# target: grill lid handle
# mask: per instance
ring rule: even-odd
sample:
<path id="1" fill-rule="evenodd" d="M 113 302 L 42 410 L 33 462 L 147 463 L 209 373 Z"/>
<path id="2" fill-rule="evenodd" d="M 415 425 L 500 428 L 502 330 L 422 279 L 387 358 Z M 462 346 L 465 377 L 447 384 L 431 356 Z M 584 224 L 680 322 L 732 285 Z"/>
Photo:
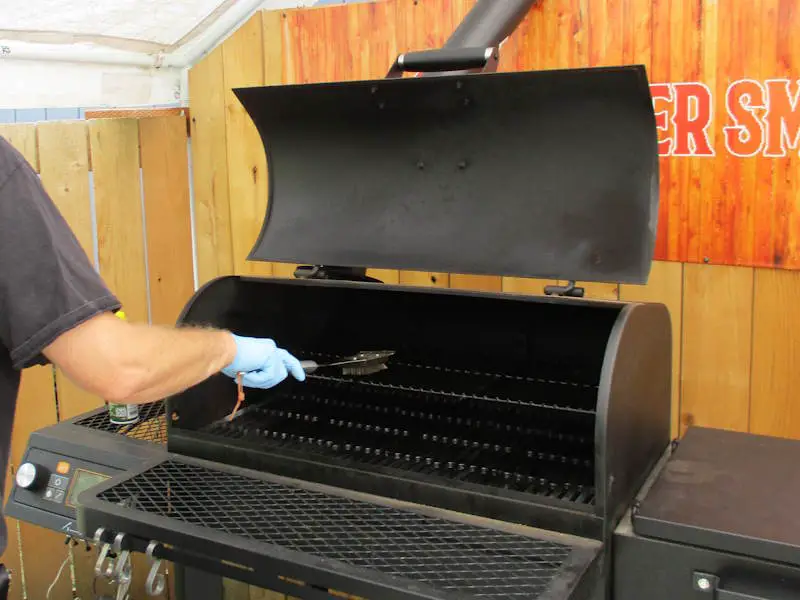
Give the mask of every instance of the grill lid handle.
<path id="1" fill-rule="evenodd" d="M 399 55 L 395 62 L 387 74 L 387 78 L 398 78 L 405 72 L 430 73 L 457 71 L 486 70 L 491 60 L 495 66 L 499 57 L 495 48 L 475 47 L 467 48 L 446 48 L 438 50 L 431 50 L 412 52 Z"/>

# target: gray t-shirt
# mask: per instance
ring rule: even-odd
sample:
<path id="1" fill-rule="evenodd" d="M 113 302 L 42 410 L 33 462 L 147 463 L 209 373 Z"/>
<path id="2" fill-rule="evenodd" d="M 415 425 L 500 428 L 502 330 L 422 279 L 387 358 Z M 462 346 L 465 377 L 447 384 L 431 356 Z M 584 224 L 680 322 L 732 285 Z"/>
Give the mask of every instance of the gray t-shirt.
<path id="1" fill-rule="evenodd" d="M 119 310 L 120 304 L 101 279 L 66 222 L 42 186 L 36 173 L 24 159 L 4 138 L 0 137 L 0 466 L 6 473 L 21 370 L 30 366 L 48 364 L 41 351 L 64 332 L 102 312 Z M 6 524 L 0 506 L 0 555 L 5 551 L 7 539 Z M 3 495 L 4 475 L 0 479 L 0 500 Z M 41 398 L 42 403 L 50 402 L 51 398 Z M 37 398 L 28 398 L 27 402 L 36 402 Z"/>

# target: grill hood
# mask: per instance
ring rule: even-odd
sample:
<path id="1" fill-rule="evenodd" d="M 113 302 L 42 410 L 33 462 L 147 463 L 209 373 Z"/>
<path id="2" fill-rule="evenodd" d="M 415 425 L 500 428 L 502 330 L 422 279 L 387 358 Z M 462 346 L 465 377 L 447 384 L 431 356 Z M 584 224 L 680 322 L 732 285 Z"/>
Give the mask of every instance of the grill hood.
<path id="1" fill-rule="evenodd" d="M 647 282 L 654 248 L 658 211 L 658 165 L 656 120 L 645 69 L 641 66 L 504 73 L 486 73 L 244 88 L 234 90 L 261 135 L 268 164 L 268 206 L 261 232 L 250 254 L 250 260 L 364 268 L 382 268 L 591 281 Z"/>

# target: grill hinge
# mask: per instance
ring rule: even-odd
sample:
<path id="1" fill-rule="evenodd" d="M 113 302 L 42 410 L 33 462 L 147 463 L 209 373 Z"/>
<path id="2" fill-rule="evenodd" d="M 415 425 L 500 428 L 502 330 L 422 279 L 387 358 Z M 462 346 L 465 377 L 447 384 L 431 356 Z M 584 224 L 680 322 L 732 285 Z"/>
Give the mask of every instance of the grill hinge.
<path id="1" fill-rule="evenodd" d="M 576 287 L 576 281 L 569 281 L 566 286 L 552 285 L 545 286 L 544 291 L 546 295 L 562 296 L 577 297 L 583 297 L 585 291 L 583 287 Z"/>
<path id="2" fill-rule="evenodd" d="M 316 265 L 301 265 L 296 268 L 293 276 L 297 279 L 334 280 L 361 282 L 383 283 L 382 281 L 367 275 L 365 268 L 347 267 Z"/>

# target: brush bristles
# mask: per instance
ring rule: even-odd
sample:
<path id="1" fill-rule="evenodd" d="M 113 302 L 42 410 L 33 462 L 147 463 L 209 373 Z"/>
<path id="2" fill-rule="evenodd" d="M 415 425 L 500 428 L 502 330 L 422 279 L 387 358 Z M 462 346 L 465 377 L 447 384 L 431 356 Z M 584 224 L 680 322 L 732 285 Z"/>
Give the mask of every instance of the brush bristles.
<path id="1" fill-rule="evenodd" d="M 387 369 L 388 367 L 384 364 L 379 364 L 377 365 L 368 365 L 347 367 L 343 367 L 342 371 L 344 375 L 363 376 L 374 374 Z"/>

